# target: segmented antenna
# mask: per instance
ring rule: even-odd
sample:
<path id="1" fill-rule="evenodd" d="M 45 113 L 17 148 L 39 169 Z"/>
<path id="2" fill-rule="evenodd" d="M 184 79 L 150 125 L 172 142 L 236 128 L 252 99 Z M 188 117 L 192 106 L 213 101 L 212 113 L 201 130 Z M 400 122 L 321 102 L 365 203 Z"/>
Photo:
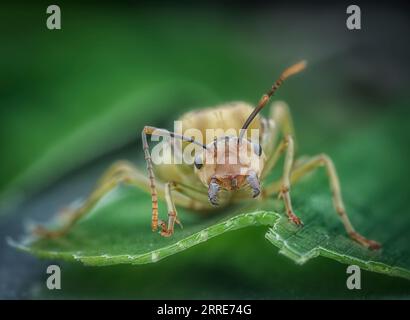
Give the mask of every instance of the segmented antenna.
<path id="1" fill-rule="evenodd" d="M 306 61 L 302 61 L 293 65 L 285 70 L 276 81 L 268 92 L 262 96 L 257 106 L 250 115 L 245 122 L 242 128 L 241 127 L 240 137 L 239 141 L 241 141 L 244 135 L 246 130 L 259 112 L 264 108 L 271 97 L 287 78 L 301 71 L 306 67 Z"/>
<path id="2" fill-rule="evenodd" d="M 156 188 L 155 179 L 153 168 L 152 159 L 149 151 L 149 147 L 147 139 L 147 135 L 152 135 L 154 134 L 160 136 L 177 138 L 200 146 L 205 149 L 207 148 L 205 145 L 196 141 L 192 138 L 177 134 L 164 129 L 160 129 L 153 127 L 145 126 L 141 134 L 144 153 L 147 166 L 147 170 L 149 175 L 151 196 L 152 198 L 152 221 L 151 228 L 152 226 L 152 231 L 156 231 L 158 227 L 158 196 Z"/>

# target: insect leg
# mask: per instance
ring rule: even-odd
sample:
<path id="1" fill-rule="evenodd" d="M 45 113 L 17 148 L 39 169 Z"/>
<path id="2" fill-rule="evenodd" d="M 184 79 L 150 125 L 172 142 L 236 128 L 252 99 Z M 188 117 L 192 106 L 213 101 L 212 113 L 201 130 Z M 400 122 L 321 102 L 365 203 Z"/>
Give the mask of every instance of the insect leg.
<path id="1" fill-rule="evenodd" d="M 157 190 L 155 184 L 155 177 L 153 169 L 152 161 L 150 153 L 147 139 L 146 135 L 152 133 L 147 130 L 147 127 L 144 127 L 142 134 L 142 141 L 145 159 L 150 182 L 150 186 L 152 205 L 152 214 L 151 227 L 152 231 L 156 231 L 158 226 L 158 197 Z"/>
<path id="2" fill-rule="evenodd" d="M 291 135 L 295 141 L 295 137 L 294 128 L 291 115 L 287 104 L 281 101 L 277 101 L 272 104 L 270 111 L 270 120 L 268 123 L 266 136 L 264 133 L 264 140 L 262 140 L 262 146 L 265 151 L 267 158 L 262 175 L 263 180 L 271 171 L 275 165 L 278 159 L 277 158 L 278 155 L 274 152 L 274 147 L 279 133 L 284 137 Z"/>
<path id="3" fill-rule="evenodd" d="M 69 232 L 76 222 L 89 212 L 92 207 L 103 197 L 121 183 L 134 186 L 148 192 L 150 191 L 150 181 L 146 176 L 130 163 L 125 161 L 120 161 L 113 164 L 103 175 L 97 184 L 94 190 L 91 194 L 80 207 L 70 212 L 63 226 L 58 229 L 53 230 L 49 230 L 39 225 L 34 231 L 35 234 L 42 237 L 55 238 L 61 237 Z M 176 204 L 186 207 L 192 206 L 192 200 L 179 192 L 174 192 L 174 200 Z M 159 198 L 165 198 L 165 187 L 163 183 L 159 183 L 156 185 Z"/>
<path id="4" fill-rule="evenodd" d="M 290 194 L 290 179 L 291 171 L 293 166 L 294 154 L 294 142 L 292 136 L 286 135 L 280 147 L 286 149 L 281 188 L 279 195 L 283 200 L 286 208 L 286 212 L 290 220 L 297 225 L 301 225 L 302 223 L 300 219 L 294 214 L 291 201 Z"/>
<path id="5" fill-rule="evenodd" d="M 169 182 L 165 184 L 165 198 L 167 206 L 168 212 L 168 224 L 167 226 L 165 222 L 159 220 L 159 224 L 161 227 L 161 235 L 165 237 L 167 237 L 171 236 L 174 232 L 174 227 L 175 223 L 178 223 L 181 227 L 182 229 L 182 223 L 178 220 L 177 216 L 177 212 L 172 196 L 172 189 L 174 185 L 172 182 Z"/>
<path id="6" fill-rule="evenodd" d="M 180 183 L 174 182 L 169 182 L 165 184 L 165 198 L 167 206 L 168 212 L 168 226 L 162 221 L 158 221 L 161 228 L 161 235 L 165 237 L 171 236 L 174 232 L 174 227 L 175 223 L 179 224 L 182 229 L 182 225 L 177 216 L 177 212 L 174 201 L 173 194 L 178 193 L 188 196 L 192 200 L 189 204 L 188 208 L 199 210 L 210 209 L 212 208 L 204 198 L 204 193 L 201 191 L 186 185 Z"/>
<path id="7" fill-rule="evenodd" d="M 50 238 L 58 238 L 68 233 L 78 220 L 82 218 L 103 196 L 113 189 L 119 184 L 126 181 L 130 183 L 132 182 L 136 185 L 142 185 L 148 183 L 143 179 L 147 180 L 142 174 L 136 171 L 132 165 L 124 161 L 121 161 L 114 164 L 105 172 L 92 193 L 91 194 L 80 207 L 74 210 L 67 215 L 67 219 L 63 225 L 59 229 L 53 230 L 49 230 L 42 226 L 37 226 L 34 232 L 38 236 Z"/>
<path id="8" fill-rule="evenodd" d="M 187 207 L 188 209 L 201 210 L 213 209 L 213 206 L 209 203 L 206 189 L 205 188 L 201 190 L 182 183 L 180 182 L 173 182 L 173 191 L 177 191 L 186 196 L 192 199 L 192 203 Z"/>
<path id="9" fill-rule="evenodd" d="M 147 135 L 154 135 L 170 137 L 181 139 L 181 140 L 196 144 L 206 149 L 206 146 L 194 140 L 194 138 L 176 134 L 167 130 L 153 127 L 149 126 L 145 126 L 141 134 L 144 153 L 148 171 L 150 184 L 150 188 L 152 201 L 152 221 L 151 225 L 152 231 L 156 231 L 158 226 L 158 196 L 156 187 L 155 182 L 155 177 L 153 169 L 152 159 L 150 153 L 147 139 Z"/>
<path id="10" fill-rule="evenodd" d="M 287 215 L 291 221 L 298 225 L 302 224 L 301 220 L 295 215 L 293 211 L 292 206 L 290 195 L 290 179 L 291 171 L 293 166 L 294 152 L 294 144 L 292 136 L 287 135 L 282 141 L 277 148 L 273 154 L 271 159 L 273 167 L 275 165 L 281 155 L 286 151 L 282 177 L 280 183 L 280 188 L 275 190 L 283 200 L 285 205 Z M 268 185 L 262 192 L 262 196 L 267 196 L 272 193 Z"/>
<path id="11" fill-rule="evenodd" d="M 341 193 L 341 189 L 339 179 L 333 162 L 326 154 L 321 154 L 311 158 L 292 170 L 291 177 L 291 181 L 293 184 L 306 174 L 322 166 L 326 167 L 326 172 L 329 178 L 329 182 L 333 197 L 333 202 L 335 209 L 339 216 L 349 236 L 354 240 L 366 247 L 372 249 L 377 249 L 381 247 L 381 245 L 375 241 L 367 239 L 355 230 L 350 221 L 345 209 Z M 276 183 L 264 190 L 268 193 L 273 193 L 278 186 L 278 184 Z"/>
<path id="12" fill-rule="evenodd" d="M 242 139 L 246 129 L 248 128 L 250 124 L 256 116 L 267 104 L 270 99 L 287 78 L 302 71 L 306 66 L 306 61 L 302 61 L 295 64 L 285 70 L 275 82 L 268 92 L 263 95 L 260 100 L 256 108 L 255 108 L 247 119 L 242 127 L 240 135 L 240 139 Z"/>

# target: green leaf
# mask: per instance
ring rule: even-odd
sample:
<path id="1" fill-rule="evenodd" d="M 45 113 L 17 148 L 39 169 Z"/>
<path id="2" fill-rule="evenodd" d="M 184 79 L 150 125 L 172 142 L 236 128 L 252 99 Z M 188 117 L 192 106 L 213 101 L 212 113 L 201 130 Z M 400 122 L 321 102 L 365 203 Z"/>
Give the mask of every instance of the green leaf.
<path id="1" fill-rule="evenodd" d="M 274 212 L 258 211 L 249 213 L 233 214 L 228 218 L 201 219 L 197 217 L 191 217 L 184 210 L 179 210 L 180 219 L 185 222 L 183 230 L 177 230 L 175 234 L 171 239 L 163 238 L 150 231 L 150 219 L 136 219 L 135 215 L 143 208 L 145 212 L 150 212 L 149 206 L 135 206 L 136 201 L 140 203 L 148 199 L 142 194 L 135 194 L 135 190 L 120 190 L 111 203 L 92 214 L 98 214 L 98 218 L 91 218 L 86 220 L 79 225 L 65 238 L 57 240 L 43 240 L 28 244 L 14 242 L 10 239 L 10 243 L 18 248 L 44 258 L 76 261 L 95 266 L 122 264 L 140 264 L 153 263 L 227 232 L 246 227 L 262 225 L 272 225 L 280 216 Z M 115 219 L 111 216 L 115 210 Z"/>
<path id="2" fill-rule="evenodd" d="M 373 126 L 364 131 L 348 134 L 345 140 L 330 154 L 334 157 L 341 178 L 347 210 L 358 231 L 383 243 L 383 249 L 379 251 L 370 251 L 355 243 L 347 237 L 333 209 L 326 175 L 321 169 L 294 186 L 292 192 L 295 209 L 306 225 L 301 229 L 288 222 L 284 216 L 275 212 L 282 212 L 281 202 L 276 200 L 248 202 L 239 207 L 234 207 L 209 217 L 202 217 L 182 209 L 178 211 L 184 226 L 183 230 L 177 229 L 173 238 L 163 238 L 150 231 L 150 197 L 141 191 L 128 187 L 120 187 L 106 197 L 66 236 L 58 240 L 23 241 L 10 243 L 18 248 L 41 257 L 81 262 L 87 265 L 142 264 L 155 262 L 226 232 L 246 227 L 265 225 L 269 227 L 265 237 L 279 249 L 281 253 L 301 264 L 319 255 L 348 264 L 356 264 L 367 270 L 410 279 L 410 256 L 408 250 L 410 236 L 408 232 L 409 224 L 406 213 L 406 204 L 399 194 L 390 191 L 392 187 L 401 188 L 403 184 L 401 177 L 409 171 L 400 159 L 402 141 L 406 136 L 397 136 L 386 123 L 401 123 L 397 120 Z M 165 217 L 165 206 L 162 202 L 160 214 Z"/>

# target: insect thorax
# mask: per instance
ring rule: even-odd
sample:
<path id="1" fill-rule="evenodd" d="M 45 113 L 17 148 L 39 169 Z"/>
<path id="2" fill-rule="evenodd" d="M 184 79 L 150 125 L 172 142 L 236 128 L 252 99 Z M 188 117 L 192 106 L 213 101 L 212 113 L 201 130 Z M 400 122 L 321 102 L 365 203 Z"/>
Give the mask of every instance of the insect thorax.
<path id="1" fill-rule="evenodd" d="M 233 102 L 214 107 L 197 110 L 184 114 L 180 119 L 182 122 L 182 131 L 184 135 L 192 137 L 203 143 L 208 144 L 212 142 L 215 138 L 219 138 L 223 136 L 238 136 L 241 128 L 248 117 L 252 112 L 254 108 L 249 104 L 242 102 Z M 248 139 L 251 135 L 252 129 L 261 129 L 261 123 L 259 115 L 252 123 L 247 131 Z"/>

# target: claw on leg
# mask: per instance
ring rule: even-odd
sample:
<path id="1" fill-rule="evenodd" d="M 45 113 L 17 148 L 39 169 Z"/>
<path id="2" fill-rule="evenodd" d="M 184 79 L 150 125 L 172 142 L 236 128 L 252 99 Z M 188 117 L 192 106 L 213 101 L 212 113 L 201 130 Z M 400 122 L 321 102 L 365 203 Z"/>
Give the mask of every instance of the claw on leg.
<path id="1" fill-rule="evenodd" d="M 365 247 L 370 249 L 373 250 L 377 250 L 381 248 L 381 244 L 373 240 L 368 239 L 358 233 L 354 231 L 349 233 L 349 236 L 354 240 Z"/>
<path id="2" fill-rule="evenodd" d="M 177 217 L 177 215 L 176 211 L 170 211 L 168 214 L 168 225 L 163 221 L 159 221 L 159 225 L 161 229 L 161 233 L 160 231 L 161 236 L 168 237 L 172 236 L 174 232 L 174 224 L 176 223 L 182 228 L 183 228 L 182 224 Z"/>
<path id="3" fill-rule="evenodd" d="M 161 220 L 160 219 L 158 224 L 161 230 L 160 235 L 164 237 L 170 237 L 173 233 L 173 229 L 172 231 L 168 229 L 166 223 L 163 221 Z"/>
<path id="4" fill-rule="evenodd" d="M 287 213 L 288 215 L 289 220 L 293 223 L 298 226 L 303 226 L 303 222 L 301 221 L 299 217 L 298 217 L 291 211 Z"/>
<path id="5" fill-rule="evenodd" d="M 31 231 L 33 235 L 39 238 L 56 239 L 61 237 L 67 234 L 78 219 L 83 215 L 83 211 L 81 206 L 75 209 L 68 207 L 63 209 L 59 212 L 57 217 L 61 226 L 53 229 L 49 229 L 49 228 L 42 225 L 35 225 Z"/>
<path id="6" fill-rule="evenodd" d="M 303 222 L 300 219 L 293 211 L 288 187 L 282 186 L 281 190 L 279 193 L 279 198 L 283 200 L 289 220 L 293 223 L 298 226 L 303 226 Z"/>
<path id="7" fill-rule="evenodd" d="M 309 172 L 310 172 L 324 165 L 330 183 L 330 187 L 333 195 L 333 203 L 336 211 L 342 222 L 349 237 L 363 246 L 369 249 L 374 250 L 380 249 L 383 246 L 377 242 L 366 238 L 357 232 L 355 230 L 344 208 L 344 204 L 342 198 L 340 184 L 336 170 L 332 160 L 326 154 L 320 154 L 305 161 L 297 167 L 295 167 L 292 171 L 290 180 L 294 183 Z M 290 203 L 287 199 L 288 195 L 288 190 L 282 186 L 279 190 L 276 184 L 272 184 L 269 188 L 269 186 L 264 190 L 267 190 L 266 194 L 270 194 L 278 190 L 280 197 L 282 197 L 287 207 L 287 212 L 292 211 L 291 208 Z"/>
<path id="8" fill-rule="evenodd" d="M 36 236 L 40 238 L 51 239 L 56 239 L 64 235 L 67 232 L 64 230 L 50 230 L 40 225 L 33 228 L 32 233 Z"/>

